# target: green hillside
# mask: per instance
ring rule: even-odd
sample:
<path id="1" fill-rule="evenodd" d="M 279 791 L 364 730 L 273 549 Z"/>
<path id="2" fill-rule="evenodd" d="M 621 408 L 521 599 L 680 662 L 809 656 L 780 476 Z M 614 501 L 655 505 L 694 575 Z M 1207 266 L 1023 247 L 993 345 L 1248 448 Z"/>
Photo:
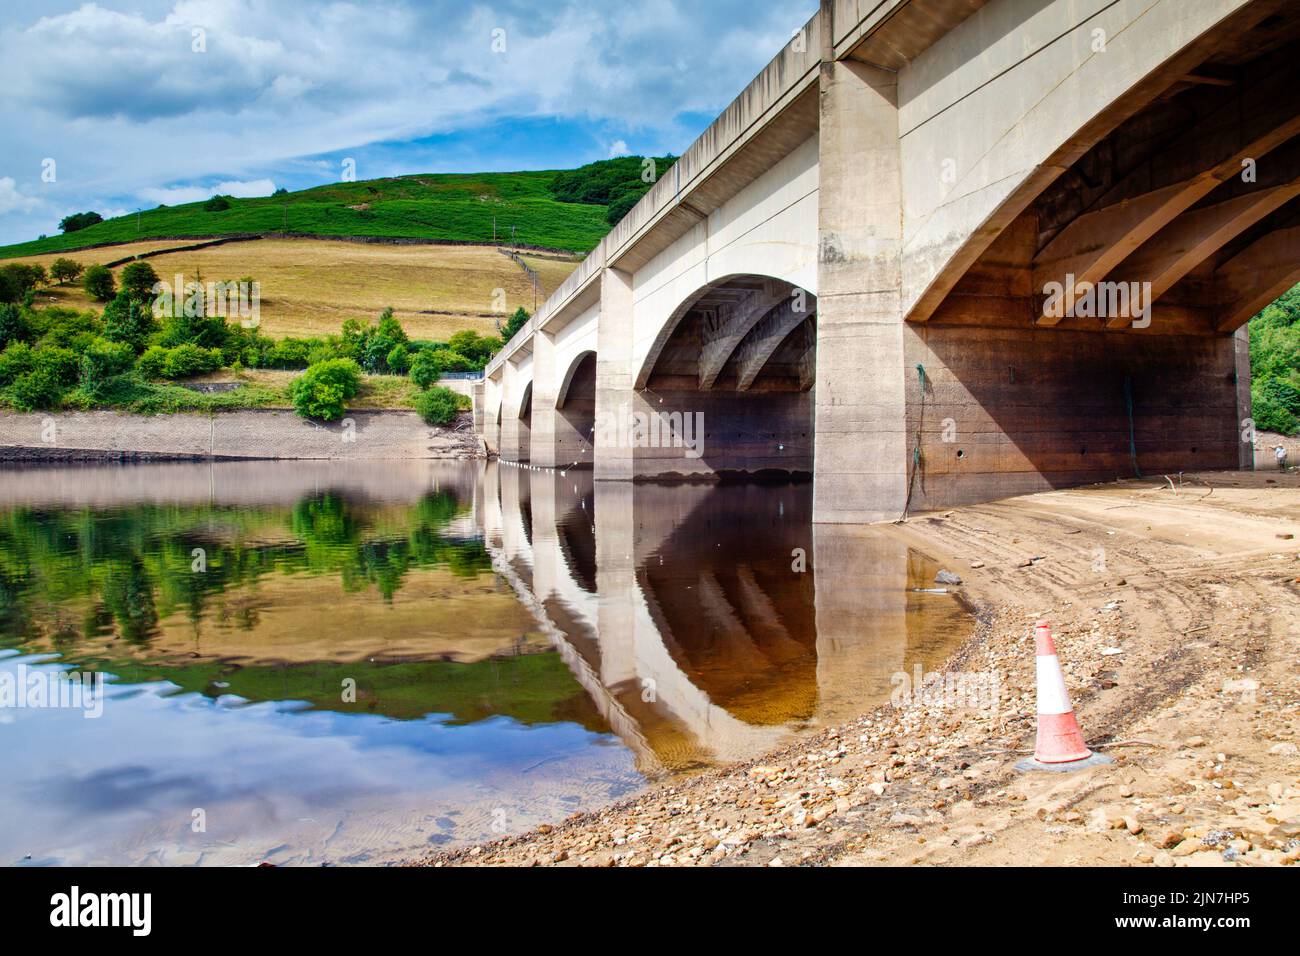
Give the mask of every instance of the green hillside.
<path id="1" fill-rule="evenodd" d="M 395 178 L 329 185 L 265 198 L 229 199 L 229 209 L 209 211 L 202 202 L 153 209 L 105 221 L 73 232 L 0 248 L 0 259 L 73 250 L 101 244 L 172 238 L 201 238 L 240 234 L 406 238 L 471 243 L 492 243 L 494 216 L 498 241 L 584 253 L 593 248 L 609 229 L 607 205 L 558 201 L 550 188 L 559 174 L 556 170 L 512 173 L 411 175 Z"/>

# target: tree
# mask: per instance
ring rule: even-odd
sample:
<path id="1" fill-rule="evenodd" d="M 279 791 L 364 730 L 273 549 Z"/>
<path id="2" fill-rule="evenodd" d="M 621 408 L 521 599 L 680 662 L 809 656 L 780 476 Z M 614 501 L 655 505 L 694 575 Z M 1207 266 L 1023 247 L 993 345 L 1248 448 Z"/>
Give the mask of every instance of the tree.
<path id="1" fill-rule="evenodd" d="M 508 342 L 521 329 L 525 326 L 531 317 L 527 310 L 521 306 L 515 312 L 500 331 L 503 342 Z M 464 351 L 453 343 L 449 343 L 457 350 L 469 357 L 471 353 Z M 458 336 L 465 333 L 457 333 Z"/>
<path id="2" fill-rule="evenodd" d="M 0 350 L 4 349 L 12 342 L 22 341 L 30 335 L 30 329 L 21 309 L 15 304 L 11 303 L 0 304 Z"/>
<path id="3" fill-rule="evenodd" d="M 98 212 L 89 211 L 66 216 L 59 224 L 60 230 L 66 234 L 78 231 L 104 221 L 102 216 Z"/>
<path id="4" fill-rule="evenodd" d="M 78 262 L 65 258 L 58 258 L 50 267 L 50 275 L 61 284 L 74 281 L 83 273 L 84 267 Z"/>
<path id="5" fill-rule="evenodd" d="M 111 342 L 102 338 L 96 338 L 81 356 L 79 366 L 81 387 L 89 395 L 96 395 L 107 380 L 128 371 L 135 361 L 135 354 L 128 344 Z"/>
<path id="6" fill-rule="evenodd" d="M 417 353 L 411 363 L 409 375 L 411 381 L 423 390 L 427 390 L 439 380 L 444 370 L 440 356 L 448 354 L 442 350 L 424 349 Z"/>
<path id="7" fill-rule="evenodd" d="M 45 280 L 45 271 L 43 267 L 19 263 L 11 263 L 0 268 L 0 302 L 23 302 L 39 283 Z"/>
<path id="8" fill-rule="evenodd" d="M 96 264 L 86 268 L 83 279 L 83 286 L 87 294 L 98 301 L 106 302 L 114 297 L 116 285 L 112 271 L 102 265 Z"/>
<path id="9" fill-rule="evenodd" d="M 228 197 L 221 195 L 215 195 L 204 203 L 203 210 L 210 212 L 218 212 L 228 210 L 231 205 Z"/>
<path id="10" fill-rule="evenodd" d="M 334 359 L 311 366 L 292 383 L 291 396 L 295 408 L 300 415 L 325 421 L 333 421 L 342 417 L 347 401 L 355 397 L 360 385 L 360 370 L 356 363 L 349 359 Z"/>
<path id="11" fill-rule="evenodd" d="M 410 352 L 406 344 L 398 344 L 387 354 L 386 363 L 390 372 L 400 375 L 406 374 L 411 364 Z"/>
<path id="12" fill-rule="evenodd" d="M 104 327 L 104 338 L 110 341 L 127 343 L 137 353 L 143 351 L 148 335 L 155 330 L 156 324 L 148 307 L 143 303 L 131 297 L 127 290 L 122 290 L 105 307 L 103 315 Z"/>
<path id="13" fill-rule="evenodd" d="M 159 282 L 159 278 L 153 267 L 147 261 L 135 261 L 125 266 L 121 272 L 120 279 L 121 288 L 133 298 L 141 302 L 146 302 L 153 298 L 153 286 Z"/>
<path id="14" fill-rule="evenodd" d="M 496 337 L 482 337 L 472 330 L 466 330 L 453 334 L 449 340 L 448 348 L 471 361 L 471 368 L 482 368 L 487 362 L 503 345 L 503 341 Z"/>

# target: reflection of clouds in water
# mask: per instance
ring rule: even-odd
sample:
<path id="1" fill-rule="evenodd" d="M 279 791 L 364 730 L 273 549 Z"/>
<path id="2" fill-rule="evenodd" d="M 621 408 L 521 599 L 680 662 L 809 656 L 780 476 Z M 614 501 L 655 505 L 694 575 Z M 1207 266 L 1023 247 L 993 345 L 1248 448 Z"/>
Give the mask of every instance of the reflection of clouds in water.
<path id="1" fill-rule="evenodd" d="M 551 812 L 556 787 L 582 799 L 609 799 L 611 791 L 625 792 L 640 783 L 625 752 L 589 746 L 600 737 L 569 723 L 527 727 L 503 717 L 452 727 L 435 719 L 396 721 L 374 716 L 301 710 L 297 705 L 253 704 L 236 706 L 190 694 L 165 696 L 159 684 L 149 693 L 120 694 L 110 701 L 101 720 L 84 721 L 78 712 L 52 710 L 19 712 L 23 745 L 7 747 L 0 789 L 0 819 L 24 819 L 23 831 L 0 830 L 0 861 L 13 862 L 28 853 L 67 862 L 134 862 L 176 844 L 233 854 L 236 861 L 258 859 L 268 849 L 284 843 L 287 860 L 339 861 L 348 854 L 374 859 L 424 844 L 431 833 L 442 832 L 421 810 L 460 811 L 460 823 L 445 836 L 457 842 L 490 836 L 491 810 L 508 799 L 521 820 L 536 822 Z M 191 811 L 198 806 L 207 812 L 207 833 L 190 831 Z M 179 861 L 164 853 L 157 861 Z"/>

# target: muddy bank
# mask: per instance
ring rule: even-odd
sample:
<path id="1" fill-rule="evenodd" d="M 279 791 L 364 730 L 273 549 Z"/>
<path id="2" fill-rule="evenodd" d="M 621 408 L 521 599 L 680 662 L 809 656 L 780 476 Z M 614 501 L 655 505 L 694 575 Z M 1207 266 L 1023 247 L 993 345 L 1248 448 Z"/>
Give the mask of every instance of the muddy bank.
<path id="1" fill-rule="evenodd" d="M 1296 743 L 1300 703 L 1300 479 L 1293 475 L 1231 473 L 1142 480 L 1032 496 L 915 518 L 891 531 L 965 579 L 961 587 L 980 619 L 976 634 L 947 665 L 954 678 L 996 676 L 996 705 L 977 709 L 951 695 L 884 708 L 754 762 L 667 784 L 633 800 L 486 845 L 428 857 L 425 865 L 647 865 L 944 864 L 1285 866 L 1300 860 L 1300 757 Z M 1013 766 L 1034 744 L 1035 704 L 1033 621 L 1050 618 L 1071 694 L 1089 744 L 1115 758 L 1115 764 L 1070 774 L 1021 774 Z"/>
<path id="2" fill-rule="evenodd" d="M 111 411 L 56 413 L 0 413 L 0 462 L 134 461 L 253 460 L 330 460 L 467 459 L 484 457 L 483 444 L 474 433 L 468 414 L 462 414 L 454 424 L 444 427 L 427 425 L 416 413 L 403 411 L 349 411 L 341 422 L 321 423 L 303 419 L 290 410 L 262 409 L 202 414 L 135 415 Z"/>

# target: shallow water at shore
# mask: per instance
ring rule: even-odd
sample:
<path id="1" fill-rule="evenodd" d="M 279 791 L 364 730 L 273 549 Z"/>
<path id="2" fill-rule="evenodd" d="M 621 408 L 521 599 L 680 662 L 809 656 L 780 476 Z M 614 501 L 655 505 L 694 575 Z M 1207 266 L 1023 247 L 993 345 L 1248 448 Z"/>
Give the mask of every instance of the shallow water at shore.
<path id="1" fill-rule="evenodd" d="M 844 720 L 890 698 L 893 675 L 937 666 L 970 631 L 969 619 L 950 595 L 926 594 L 939 567 L 872 529 L 813 527 L 810 485 L 633 486 L 482 462 L 238 463 L 22 468 L 0 472 L 0 686 L 18 691 L 0 715 L 0 863 L 33 865 L 63 863 L 381 863 L 516 831 L 637 792 L 652 780 L 760 755 L 809 730 Z M 40 704 L 32 692 L 59 671 L 107 675 L 98 714 Z"/>

